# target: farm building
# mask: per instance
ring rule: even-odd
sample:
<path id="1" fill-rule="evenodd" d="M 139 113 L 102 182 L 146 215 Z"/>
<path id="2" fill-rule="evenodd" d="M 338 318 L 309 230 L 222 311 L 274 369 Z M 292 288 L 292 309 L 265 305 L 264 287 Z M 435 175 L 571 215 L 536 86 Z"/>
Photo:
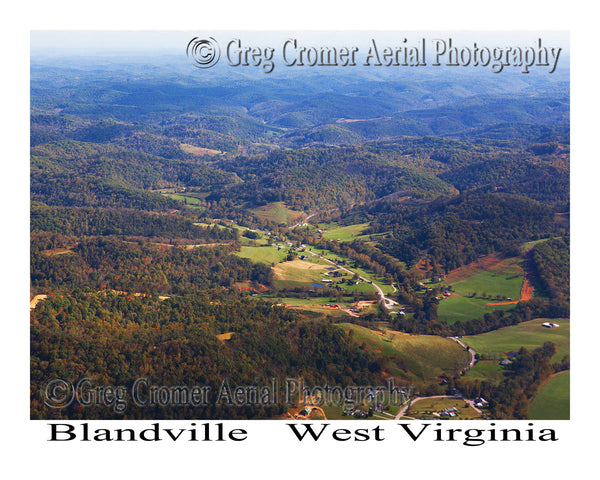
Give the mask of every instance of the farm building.
<path id="1" fill-rule="evenodd" d="M 555 328 L 559 327 L 559 324 L 553 323 L 545 322 L 541 325 L 544 327 L 549 328 Z"/>

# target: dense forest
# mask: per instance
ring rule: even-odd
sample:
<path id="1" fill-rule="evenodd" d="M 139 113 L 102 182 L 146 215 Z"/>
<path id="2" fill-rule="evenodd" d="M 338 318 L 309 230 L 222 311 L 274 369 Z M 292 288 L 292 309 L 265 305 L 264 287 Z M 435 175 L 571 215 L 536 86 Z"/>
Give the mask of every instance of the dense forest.
<path id="1" fill-rule="evenodd" d="M 553 208 L 526 198 L 503 194 L 462 194 L 452 198 L 441 197 L 431 202 L 410 203 L 384 200 L 351 211 L 348 215 L 355 222 L 370 220 L 370 225 L 365 234 L 387 233 L 378 243 L 383 251 L 392 255 L 409 265 L 413 265 L 424 256 L 432 258 L 435 264 L 441 264 L 446 272 L 470 262 L 479 256 L 493 252 L 508 252 L 517 248 L 525 241 L 565 232 L 566 228 L 555 221 Z"/>
<path id="2" fill-rule="evenodd" d="M 215 398 L 224 379 L 232 385 L 269 385 L 272 378 L 278 378 L 283 386 L 285 379 L 299 376 L 310 384 L 367 384 L 381 377 L 381 369 L 375 357 L 363 351 L 336 327 L 323 323 L 306 323 L 290 312 L 267 303 L 239 297 L 232 293 L 208 289 L 200 295 L 184 295 L 160 301 L 157 297 L 134 297 L 108 293 L 81 292 L 67 295 L 57 295 L 41 303 L 31 316 L 31 346 L 32 418 L 213 418 L 261 418 L 282 413 L 286 407 L 283 402 L 270 406 L 255 405 L 233 406 L 218 404 Z M 213 395 L 206 406 L 138 406 L 129 402 L 125 411 L 115 411 L 114 404 L 85 408 L 75 402 L 64 410 L 54 410 L 44 405 L 39 396 L 38 390 L 48 378 L 67 379 L 75 384 L 88 376 L 99 384 L 121 386 L 130 391 L 136 379 L 143 377 L 152 385 L 210 386 Z M 218 334 L 233 332 L 229 341 L 219 340 Z"/>

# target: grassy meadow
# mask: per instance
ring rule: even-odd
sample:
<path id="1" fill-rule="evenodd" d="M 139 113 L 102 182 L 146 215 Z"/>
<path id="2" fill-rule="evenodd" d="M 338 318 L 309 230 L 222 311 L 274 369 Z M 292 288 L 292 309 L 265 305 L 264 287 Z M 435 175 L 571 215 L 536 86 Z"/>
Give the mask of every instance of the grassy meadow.
<path id="1" fill-rule="evenodd" d="M 286 207 L 283 202 L 274 202 L 249 210 L 259 218 L 268 220 L 280 224 L 291 224 L 301 219 L 305 214 L 302 212 L 292 210 Z"/>
<path id="2" fill-rule="evenodd" d="M 357 224 L 346 226 L 340 226 L 336 223 L 318 225 L 317 228 L 323 230 L 323 238 L 330 240 L 336 240 L 346 242 L 350 242 L 362 235 L 362 232 L 369 226 L 369 222 L 365 223 Z"/>
<path id="3" fill-rule="evenodd" d="M 481 317 L 485 314 L 498 310 L 511 310 L 515 305 L 487 305 L 491 303 L 497 303 L 509 298 L 515 301 L 519 299 L 524 279 L 524 273 L 519 264 L 519 257 L 499 261 L 496 265 L 492 265 L 489 270 L 485 271 L 469 266 L 461 267 L 459 271 L 447 277 L 449 282 L 453 278 L 463 278 L 450 284 L 452 295 L 441 300 L 438 309 L 438 317 L 440 321 L 449 324 Z"/>
<path id="4" fill-rule="evenodd" d="M 256 263 L 264 263 L 269 265 L 276 264 L 283 261 L 287 255 L 287 249 L 283 248 L 279 249 L 275 246 L 264 245 L 262 246 L 242 246 L 240 252 L 236 252 L 236 255 L 243 258 L 247 258 Z"/>

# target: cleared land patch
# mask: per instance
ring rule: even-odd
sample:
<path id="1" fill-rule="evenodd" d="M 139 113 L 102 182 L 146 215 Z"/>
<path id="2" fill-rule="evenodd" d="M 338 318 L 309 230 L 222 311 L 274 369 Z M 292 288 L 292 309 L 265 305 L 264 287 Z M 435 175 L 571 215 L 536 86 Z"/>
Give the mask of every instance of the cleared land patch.
<path id="1" fill-rule="evenodd" d="M 504 358 L 505 354 L 509 352 L 515 352 L 524 347 L 530 350 L 540 347 L 546 342 L 550 341 L 558 347 L 552 361 L 559 360 L 570 353 L 570 319 L 539 319 L 539 318 L 479 335 L 466 336 L 461 340 L 477 353 L 500 359 Z M 546 328 L 541 325 L 547 321 L 559 324 L 558 328 Z"/>
<path id="2" fill-rule="evenodd" d="M 370 224 L 368 221 L 367 223 L 357 224 L 346 226 L 340 226 L 336 223 L 321 225 L 318 227 L 323 230 L 323 238 L 330 240 L 336 240 L 349 242 L 355 239 L 362 234 L 362 233 Z"/>
<path id="3" fill-rule="evenodd" d="M 414 418 L 442 418 L 441 412 L 450 409 L 455 409 L 456 416 L 447 416 L 443 418 L 452 419 L 481 419 L 481 415 L 462 399 L 455 397 L 443 397 L 439 398 L 434 397 L 419 399 L 413 402 L 405 415 Z"/>
<path id="4" fill-rule="evenodd" d="M 566 420 L 570 418 L 570 371 L 563 371 L 551 377 L 548 382 L 544 385 L 536 396 L 531 405 L 528 414 L 530 418 L 538 420 Z"/>
<path id="5" fill-rule="evenodd" d="M 321 282 L 324 273 L 327 272 L 327 266 L 322 264 L 318 264 L 306 261 L 295 259 L 295 260 L 283 262 L 276 265 L 272 268 L 276 285 L 280 288 L 302 286 L 311 286 L 312 284 L 323 285 Z"/>
<path id="6" fill-rule="evenodd" d="M 443 299 L 440 303 L 438 309 L 438 317 L 441 321 L 449 324 L 481 317 L 485 314 L 500 309 L 504 310 L 512 308 L 513 304 L 517 302 L 522 293 L 525 275 L 519 264 L 520 259 L 516 257 L 501 260 L 494 255 L 489 255 L 473 263 L 461 268 L 446 276 L 445 283 L 452 286 L 452 295 Z"/>
<path id="7" fill-rule="evenodd" d="M 67 248 L 56 248 L 52 249 L 42 250 L 41 253 L 48 256 L 55 256 L 69 254 L 74 254 L 76 253 Z"/>
<path id="8" fill-rule="evenodd" d="M 240 257 L 249 259 L 256 263 L 264 263 L 269 265 L 281 262 L 287 257 L 287 249 L 278 249 L 277 247 L 265 245 L 266 246 L 242 246 L 240 252 L 236 252 L 236 255 Z"/>
<path id="9" fill-rule="evenodd" d="M 360 345 L 363 344 L 366 349 L 375 353 L 384 360 L 384 369 L 392 375 L 403 377 L 407 379 L 427 380 L 436 379 L 441 375 L 454 373 L 464 368 L 469 363 L 470 354 L 458 344 L 448 338 L 424 335 L 412 335 L 390 330 L 382 332 L 374 331 L 358 325 L 347 323 L 337 324 Z"/>
<path id="10" fill-rule="evenodd" d="M 445 279 L 447 283 L 452 284 L 459 282 L 473 276 L 473 275 L 487 271 L 491 268 L 500 263 L 501 261 L 499 254 L 495 253 L 494 254 L 486 255 L 479 258 L 475 261 L 455 269 L 451 271 L 446 275 Z"/>
<path id="11" fill-rule="evenodd" d="M 217 335 L 217 339 L 222 342 L 230 340 L 235 333 L 236 332 L 228 332 L 223 334 Z"/>
<path id="12" fill-rule="evenodd" d="M 212 156 L 216 155 L 220 155 L 222 153 L 221 151 L 207 148 L 199 147 L 190 144 L 182 143 L 180 145 L 181 150 L 187 153 L 200 156 L 208 155 Z"/>
<path id="13" fill-rule="evenodd" d="M 259 218 L 268 220 L 280 224 L 290 224 L 306 215 L 304 213 L 287 208 L 283 202 L 274 202 L 250 210 L 253 214 Z"/>

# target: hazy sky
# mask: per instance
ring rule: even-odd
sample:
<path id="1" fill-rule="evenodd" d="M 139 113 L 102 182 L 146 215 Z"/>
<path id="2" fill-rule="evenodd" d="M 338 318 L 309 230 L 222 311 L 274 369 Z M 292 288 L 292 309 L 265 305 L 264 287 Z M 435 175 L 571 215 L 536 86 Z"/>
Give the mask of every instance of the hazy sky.
<path id="1" fill-rule="evenodd" d="M 491 46 L 531 45 L 540 37 L 549 45 L 562 47 L 565 53 L 569 48 L 569 32 L 532 31 L 528 32 L 473 31 L 446 32 L 440 31 L 334 31 L 222 31 L 125 31 L 119 30 L 105 31 L 93 30 L 83 31 L 71 30 L 49 31 L 35 31 L 31 31 L 31 55 L 44 54 L 92 54 L 99 51 L 107 52 L 144 51 L 183 51 L 191 38 L 214 36 L 217 40 L 239 38 L 247 42 L 255 41 L 265 45 L 278 46 L 289 37 L 300 38 L 314 46 L 339 45 L 350 46 L 368 41 L 372 37 L 382 42 L 389 41 L 392 46 L 403 38 L 414 39 L 452 38 L 460 42 L 474 41 Z"/>

